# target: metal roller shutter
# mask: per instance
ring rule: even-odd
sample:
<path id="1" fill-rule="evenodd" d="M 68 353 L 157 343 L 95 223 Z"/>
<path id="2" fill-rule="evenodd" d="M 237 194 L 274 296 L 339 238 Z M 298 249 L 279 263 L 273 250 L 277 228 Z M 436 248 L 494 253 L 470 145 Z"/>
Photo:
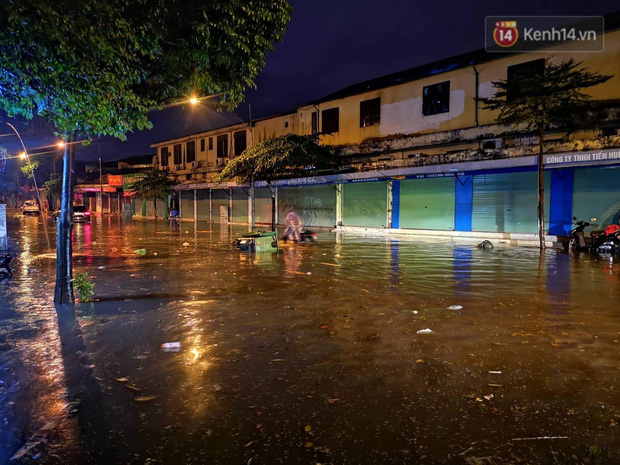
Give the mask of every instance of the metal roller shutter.
<path id="1" fill-rule="evenodd" d="M 473 196 L 472 231 L 497 232 L 537 233 L 537 173 L 533 171 L 521 172 L 477 175 L 473 177 Z M 550 172 L 545 172 L 544 176 L 545 190 L 545 224 L 548 225 L 550 188 Z"/>
<path id="2" fill-rule="evenodd" d="M 278 195 L 280 223 L 283 224 L 288 213 L 291 208 L 302 217 L 303 224 L 307 226 L 314 226 L 333 227 L 336 223 L 336 193 L 334 187 L 330 185 L 317 185 L 315 186 L 289 187 L 278 188 Z"/>
<path id="3" fill-rule="evenodd" d="M 596 218 L 596 229 L 601 228 L 618 221 L 618 214 L 620 210 L 620 166 L 611 168 L 596 168 L 576 169 L 574 173 L 573 194 L 573 215 L 579 219 L 585 219 Z"/>
<path id="4" fill-rule="evenodd" d="M 455 190 L 455 178 L 437 178 L 435 179 L 424 179 L 406 180 L 401 182 L 400 201 L 400 228 L 447 230 L 454 230 Z"/>
<path id="5" fill-rule="evenodd" d="M 387 213 L 387 184 L 384 182 L 362 182 L 360 183 L 348 183 L 343 185 L 343 225 L 351 226 L 386 227 Z"/>

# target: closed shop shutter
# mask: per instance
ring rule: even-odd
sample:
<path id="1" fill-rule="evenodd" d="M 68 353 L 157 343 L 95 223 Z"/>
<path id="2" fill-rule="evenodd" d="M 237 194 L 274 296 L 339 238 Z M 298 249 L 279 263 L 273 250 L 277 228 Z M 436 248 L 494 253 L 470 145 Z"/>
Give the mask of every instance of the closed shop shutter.
<path id="1" fill-rule="evenodd" d="M 330 185 L 320 185 L 316 186 L 286 187 L 278 188 L 278 195 L 280 223 L 283 224 L 287 215 L 291 209 L 301 216 L 304 226 L 312 226 L 333 227 L 336 223 L 336 195 L 335 188 Z"/>
<path id="2" fill-rule="evenodd" d="M 260 224 L 271 224 L 272 206 L 272 200 L 271 193 L 270 189 L 266 188 L 255 188 L 255 223 Z"/>
<path id="3" fill-rule="evenodd" d="M 181 217 L 184 219 L 193 219 L 194 215 L 194 199 L 193 190 L 186 191 L 179 191 L 181 207 Z M 158 209 L 159 211 L 159 204 Z"/>
<path id="4" fill-rule="evenodd" d="M 209 191 L 206 189 L 198 189 L 197 192 L 197 212 L 198 220 L 209 221 Z"/>
<path id="5" fill-rule="evenodd" d="M 227 223 L 228 221 L 229 197 L 229 193 L 228 189 L 212 189 L 212 221 L 216 223 Z"/>
<path id="6" fill-rule="evenodd" d="M 573 194 L 573 215 L 581 220 L 588 220 L 596 217 L 596 229 L 601 228 L 618 221 L 618 213 L 620 209 L 620 166 L 611 168 L 594 168 L 576 169 L 574 173 Z"/>
<path id="7" fill-rule="evenodd" d="M 232 216 L 233 216 L 232 223 L 248 223 L 249 200 L 249 187 L 248 190 L 242 189 L 233 189 L 233 201 Z"/>
<path id="8" fill-rule="evenodd" d="M 419 179 L 402 181 L 400 195 L 400 228 L 447 230 L 454 230 L 455 188 L 456 179 L 452 178 Z"/>
<path id="9" fill-rule="evenodd" d="M 348 183 L 343 185 L 343 225 L 350 226 L 386 227 L 387 211 L 387 184 L 384 182 L 361 182 L 359 183 Z"/>
<path id="10" fill-rule="evenodd" d="M 473 179 L 473 197 L 472 230 L 476 231 L 495 232 L 538 233 L 537 216 L 537 173 L 533 171 L 523 172 L 475 175 Z M 550 172 L 545 172 L 544 181 L 546 190 L 545 201 L 545 225 L 548 227 L 550 183 Z"/>

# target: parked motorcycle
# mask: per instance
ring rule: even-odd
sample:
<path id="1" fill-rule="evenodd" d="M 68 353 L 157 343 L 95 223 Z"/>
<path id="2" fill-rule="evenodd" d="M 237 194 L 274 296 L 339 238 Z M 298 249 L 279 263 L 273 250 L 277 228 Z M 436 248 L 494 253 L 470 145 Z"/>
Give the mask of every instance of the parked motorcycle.
<path id="1" fill-rule="evenodd" d="M 7 254 L 6 254 L 2 257 L 0 257 L 0 278 L 6 277 L 9 278 L 13 276 L 12 269 L 11 271 L 10 263 L 13 257 Z"/>
<path id="2" fill-rule="evenodd" d="M 318 233 L 307 230 L 302 230 L 304 231 L 301 231 L 299 240 L 295 242 L 302 243 L 315 243 L 317 240 L 317 234 Z M 285 234 L 282 239 L 284 241 L 294 240 L 289 237 L 289 236 Z"/>
<path id="3" fill-rule="evenodd" d="M 592 226 L 592 223 L 573 217 L 574 223 L 576 227 L 570 232 L 570 236 L 568 246 L 569 251 L 576 252 L 585 251 L 604 254 L 620 254 L 620 225 L 610 225 L 603 231 L 592 231 L 587 239 L 583 230 L 587 227 Z M 592 222 L 596 221 L 596 217 L 589 220 Z"/>

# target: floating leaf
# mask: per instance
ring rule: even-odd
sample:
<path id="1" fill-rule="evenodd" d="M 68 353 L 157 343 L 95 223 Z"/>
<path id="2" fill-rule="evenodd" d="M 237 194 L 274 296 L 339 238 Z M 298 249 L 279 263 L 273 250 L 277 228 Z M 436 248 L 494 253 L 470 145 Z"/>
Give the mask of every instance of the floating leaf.
<path id="1" fill-rule="evenodd" d="M 134 400 L 137 402 L 147 402 L 152 400 L 156 398 L 158 396 L 143 396 L 139 397 L 136 397 Z"/>
<path id="2" fill-rule="evenodd" d="M 121 383 L 125 383 L 129 381 L 129 379 L 124 377 L 120 377 L 122 378 L 114 378 L 115 380 L 116 381 Z"/>

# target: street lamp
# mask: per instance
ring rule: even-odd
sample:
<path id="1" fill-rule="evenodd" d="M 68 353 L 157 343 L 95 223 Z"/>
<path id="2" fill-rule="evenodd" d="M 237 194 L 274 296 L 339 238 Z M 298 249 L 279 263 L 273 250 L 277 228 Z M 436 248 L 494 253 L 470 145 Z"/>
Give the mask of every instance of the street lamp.
<path id="1" fill-rule="evenodd" d="M 250 134 L 250 147 L 254 147 L 254 138 L 252 122 L 251 110 L 251 106 L 249 103 L 248 106 L 249 122 L 245 121 L 235 114 L 231 112 L 226 112 L 235 117 L 242 123 L 248 127 Z M 254 181 L 252 177 L 251 188 L 251 215 L 252 219 L 251 224 L 252 229 L 256 228 L 255 227 L 255 192 Z M 191 95 L 188 100 L 191 105 L 195 106 L 199 104 L 201 99 Z M 207 99 L 221 94 L 216 94 L 216 95 L 204 97 L 202 99 Z"/>
<path id="2" fill-rule="evenodd" d="M 7 122 L 6 124 L 14 131 L 20 141 L 24 152 L 20 153 L 20 159 L 26 159 L 28 164 L 28 165 L 32 165 L 27 151 L 24 143 L 20 135 L 15 127 L 11 124 Z M 40 194 L 36 179 L 35 173 L 33 168 L 32 175 L 39 205 L 39 209 L 43 207 L 43 205 L 40 198 Z"/>
<path id="3" fill-rule="evenodd" d="M 62 141 L 60 141 L 56 144 L 58 148 L 63 148 L 67 145 L 66 144 L 65 142 L 61 140 Z"/>

